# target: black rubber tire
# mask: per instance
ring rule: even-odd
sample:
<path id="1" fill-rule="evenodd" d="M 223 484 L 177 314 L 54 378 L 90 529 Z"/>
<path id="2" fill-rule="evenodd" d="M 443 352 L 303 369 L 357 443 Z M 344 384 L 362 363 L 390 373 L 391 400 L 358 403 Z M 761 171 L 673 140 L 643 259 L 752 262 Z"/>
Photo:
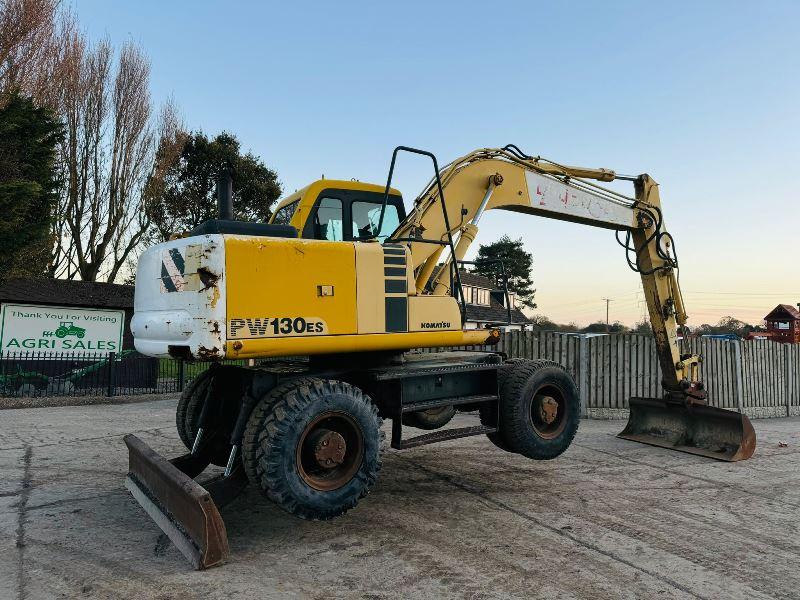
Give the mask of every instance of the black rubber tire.
<path id="1" fill-rule="evenodd" d="M 514 363 L 509 372 L 505 375 L 500 397 L 500 433 L 503 443 L 513 451 L 532 459 L 547 460 L 555 458 L 561 454 L 569 447 L 578 429 L 580 418 L 579 394 L 573 378 L 558 363 L 542 360 L 527 360 Z M 533 420 L 532 407 L 536 393 L 543 390 L 559 395 L 562 404 L 559 409 L 558 427 L 547 438 L 538 432 Z"/>
<path id="2" fill-rule="evenodd" d="M 255 484 L 259 483 L 259 476 L 256 467 L 256 457 L 258 456 L 261 430 L 257 427 L 250 427 L 252 420 L 263 421 L 266 414 L 272 410 L 272 406 L 279 400 L 288 394 L 296 392 L 300 387 L 311 385 L 319 379 L 312 377 L 299 377 L 279 384 L 264 394 L 257 402 L 253 403 L 253 409 L 243 436 L 242 449 L 243 464 L 249 481 Z M 252 401 L 252 397 L 248 397 L 246 401 Z M 259 413 L 259 416 L 254 416 Z"/>
<path id="3" fill-rule="evenodd" d="M 205 428 L 201 445 L 208 454 L 213 465 L 226 466 L 231 448 L 230 439 L 241 401 L 241 387 L 234 371 L 229 367 L 219 367 L 215 371 L 210 368 L 196 377 L 185 390 L 180 399 L 176 411 L 176 423 L 179 435 L 187 449 L 191 450 L 199 427 L 199 422 L 202 410 L 212 378 L 213 373 L 222 378 L 221 389 L 224 397 L 220 399 L 224 403 L 222 419 Z"/>
<path id="4" fill-rule="evenodd" d="M 251 414 L 246 429 L 243 457 L 247 473 L 267 497 L 289 513 L 309 520 L 327 520 L 341 515 L 356 505 L 360 498 L 365 497 L 376 480 L 380 469 L 383 434 L 377 409 L 370 399 L 357 388 L 341 381 L 312 378 L 304 378 L 296 383 L 291 382 L 277 387 L 260 401 Z M 363 456 L 360 464 L 352 477 L 338 489 L 322 491 L 311 486 L 302 477 L 296 461 L 297 446 L 307 425 L 320 415 L 332 411 L 343 413 L 356 423 L 363 440 Z"/>
<path id="5" fill-rule="evenodd" d="M 412 427 L 425 430 L 434 430 L 443 427 L 452 420 L 456 413 L 455 409 L 452 405 L 439 408 L 403 414 L 403 424 Z"/>
<path id="6" fill-rule="evenodd" d="M 205 397 L 210 381 L 211 371 L 208 369 L 195 377 L 184 389 L 179 399 L 176 411 L 176 423 L 177 431 L 181 440 L 187 449 L 191 450 L 193 444 L 194 438 L 187 425 L 187 415 L 190 405 L 192 405 L 192 412 L 197 410 L 197 405 L 202 402 Z"/>
<path id="7" fill-rule="evenodd" d="M 529 362 L 529 359 L 519 358 L 513 358 L 505 361 L 504 365 L 498 369 L 498 392 L 502 398 L 505 383 L 509 375 L 514 368 L 514 365 L 524 362 Z M 497 427 L 497 411 L 494 404 L 482 403 L 479 407 L 480 423 L 485 426 Z M 507 452 L 516 453 L 504 441 L 499 431 L 486 434 L 487 438 L 498 448 Z"/>

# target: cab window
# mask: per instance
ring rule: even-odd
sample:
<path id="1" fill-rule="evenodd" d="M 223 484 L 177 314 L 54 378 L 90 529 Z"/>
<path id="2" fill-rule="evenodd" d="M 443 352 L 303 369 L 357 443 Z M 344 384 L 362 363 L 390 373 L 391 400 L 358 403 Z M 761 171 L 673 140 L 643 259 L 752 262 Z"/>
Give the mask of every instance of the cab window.
<path id="1" fill-rule="evenodd" d="M 281 208 L 276 212 L 272 222 L 274 224 L 288 225 L 290 222 L 299 204 L 299 200 L 297 200 Z"/>
<path id="2" fill-rule="evenodd" d="M 325 197 L 320 199 L 315 213 L 313 226 L 314 228 L 314 238 L 335 241 L 342 241 L 344 238 L 342 200 Z"/>
<path id="3" fill-rule="evenodd" d="M 399 218 L 397 207 L 391 204 L 386 205 L 381 231 L 377 232 L 381 216 L 382 205 L 374 202 L 353 201 L 351 205 L 352 239 L 367 239 L 375 237 L 382 243 L 399 225 Z"/>

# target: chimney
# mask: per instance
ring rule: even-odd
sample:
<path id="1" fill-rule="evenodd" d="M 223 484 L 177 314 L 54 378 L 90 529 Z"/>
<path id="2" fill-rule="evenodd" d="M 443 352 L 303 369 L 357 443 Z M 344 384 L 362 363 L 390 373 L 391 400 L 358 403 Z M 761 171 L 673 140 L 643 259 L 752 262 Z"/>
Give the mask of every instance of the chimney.
<path id="1" fill-rule="evenodd" d="M 232 191 L 232 178 L 229 170 L 223 170 L 220 173 L 217 183 L 218 213 L 218 218 L 222 220 L 233 220 Z"/>

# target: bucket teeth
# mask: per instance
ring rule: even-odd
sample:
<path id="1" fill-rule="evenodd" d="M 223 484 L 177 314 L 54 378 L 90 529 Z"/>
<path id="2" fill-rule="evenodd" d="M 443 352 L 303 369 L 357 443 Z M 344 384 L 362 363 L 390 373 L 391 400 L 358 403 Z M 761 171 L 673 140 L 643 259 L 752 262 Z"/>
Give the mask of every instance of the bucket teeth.
<path id="1" fill-rule="evenodd" d="M 733 462 L 750 458 L 755 450 L 756 438 L 752 425 L 748 417 L 740 413 L 704 405 L 687 406 L 654 398 L 630 398 L 630 417 L 625 428 L 617 437 L 725 461 Z"/>

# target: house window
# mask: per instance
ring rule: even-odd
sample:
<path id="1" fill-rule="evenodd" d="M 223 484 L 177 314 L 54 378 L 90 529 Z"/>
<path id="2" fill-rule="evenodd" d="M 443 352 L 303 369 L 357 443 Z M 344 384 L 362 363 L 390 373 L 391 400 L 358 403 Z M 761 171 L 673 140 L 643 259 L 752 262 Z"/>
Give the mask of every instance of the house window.
<path id="1" fill-rule="evenodd" d="M 475 293 L 475 288 L 471 286 L 463 286 L 464 297 L 466 304 L 474 304 L 475 302 L 474 297 Z"/>
<path id="2" fill-rule="evenodd" d="M 475 303 L 481 305 L 488 306 L 490 303 L 490 290 L 482 288 L 477 288 L 477 298 Z"/>
<path id="3" fill-rule="evenodd" d="M 777 327 L 776 328 L 780 330 L 789 330 L 789 323 L 787 322 L 778 322 L 776 323 Z"/>

